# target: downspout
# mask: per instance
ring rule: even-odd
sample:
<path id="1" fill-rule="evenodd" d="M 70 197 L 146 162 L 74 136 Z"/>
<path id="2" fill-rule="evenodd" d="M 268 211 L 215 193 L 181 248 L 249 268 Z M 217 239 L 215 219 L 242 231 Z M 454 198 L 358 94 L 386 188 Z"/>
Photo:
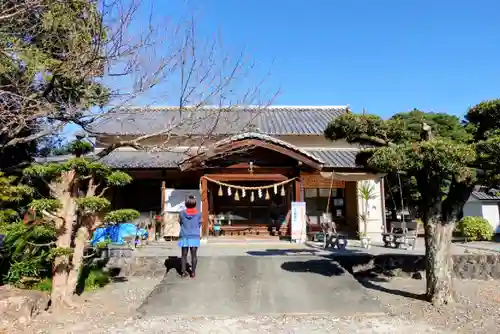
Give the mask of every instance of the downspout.
<path id="1" fill-rule="evenodd" d="M 385 198 L 385 186 L 384 188 L 385 177 L 382 177 L 380 181 L 381 200 L 382 212 L 382 217 L 383 227 L 384 233 L 387 233 L 386 215 Z"/>

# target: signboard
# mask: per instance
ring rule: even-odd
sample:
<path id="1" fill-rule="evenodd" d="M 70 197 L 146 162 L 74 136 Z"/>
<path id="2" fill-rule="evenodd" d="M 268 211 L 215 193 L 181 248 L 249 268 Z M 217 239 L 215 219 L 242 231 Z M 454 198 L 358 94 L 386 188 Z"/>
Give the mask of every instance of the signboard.
<path id="1" fill-rule="evenodd" d="M 292 241 L 299 243 L 305 243 L 307 240 L 307 233 L 306 226 L 307 228 L 306 206 L 306 202 L 292 202 L 291 209 L 291 237 Z"/>
<path id="2" fill-rule="evenodd" d="M 325 188 L 329 189 L 330 185 L 334 188 L 345 188 L 345 181 L 341 180 L 334 179 L 332 184 L 331 178 L 327 178 L 323 177 L 319 174 L 301 174 L 302 182 L 304 189 L 319 188 Z"/>
<path id="3" fill-rule="evenodd" d="M 201 196 L 199 191 L 195 189 L 179 189 L 165 188 L 165 211 L 174 213 L 175 212 L 180 212 L 185 209 L 185 201 L 187 196 L 191 195 L 195 197 L 197 202 L 197 207 L 196 205 L 197 210 L 201 212 Z"/>

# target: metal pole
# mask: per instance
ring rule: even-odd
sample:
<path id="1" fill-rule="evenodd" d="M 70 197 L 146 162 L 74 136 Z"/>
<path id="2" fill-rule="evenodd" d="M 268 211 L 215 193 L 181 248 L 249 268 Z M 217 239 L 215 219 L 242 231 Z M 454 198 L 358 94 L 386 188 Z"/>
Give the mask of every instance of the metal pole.
<path id="1" fill-rule="evenodd" d="M 399 171 L 397 171 L 399 185 L 400 191 L 401 210 L 401 216 L 402 222 L 403 234 L 406 230 L 406 222 L 404 218 L 404 207 L 403 196 L 402 192 L 403 192 L 401 180 Z"/>
<path id="2" fill-rule="evenodd" d="M 383 227 L 384 233 L 387 233 L 386 211 L 385 204 L 385 188 L 384 183 L 385 181 L 385 177 L 382 177 L 381 180 L 380 184 L 381 192 L 381 197 L 382 213 L 382 217 Z"/>

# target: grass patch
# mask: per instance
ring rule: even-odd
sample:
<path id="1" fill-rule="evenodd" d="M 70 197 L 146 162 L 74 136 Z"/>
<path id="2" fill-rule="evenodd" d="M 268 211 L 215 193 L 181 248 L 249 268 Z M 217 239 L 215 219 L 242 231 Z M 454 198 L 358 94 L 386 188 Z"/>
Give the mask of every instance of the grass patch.
<path id="1" fill-rule="evenodd" d="M 93 291 L 105 286 L 106 285 L 110 282 L 110 278 L 108 273 L 99 268 L 93 268 L 89 271 L 88 275 L 85 280 L 84 291 Z"/>
<path id="2" fill-rule="evenodd" d="M 33 285 L 32 288 L 34 290 L 42 291 L 47 292 L 51 292 L 52 286 L 52 279 L 50 278 L 44 278 Z"/>
<path id="3" fill-rule="evenodd" d="M 87 292 L 94 291 L 105 286 L 110 283 L 110 277 L 108 273 L 103 271 L 103 269 L 99 268 L 92 267 L 90 268 L 84 268 L 81 272 L 80 280 L 77 287 L 77 293 Z M 52 288 L 52 278 L 45 278 L 35 283 L 31 288 L 34 290 L 50 292 Z"/>

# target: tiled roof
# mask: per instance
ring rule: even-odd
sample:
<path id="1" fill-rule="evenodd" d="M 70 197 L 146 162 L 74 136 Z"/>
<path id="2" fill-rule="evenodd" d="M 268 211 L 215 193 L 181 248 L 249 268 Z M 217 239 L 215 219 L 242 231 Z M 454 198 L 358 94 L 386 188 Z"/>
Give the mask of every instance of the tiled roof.
<path id="1" fill-rule="evenodd" d="M 308 157 L 321 164 L 324 164 L 324 160 L 319 158 L 300 148 L 287 142 L 271 136 L 265 134 L 250 132 L 246 132 L 244 133 L 238 134 L 224 139 L 219 141 L 214 144 L 214 147 L 222 146 L 230 143 L 246 139 L 257 139 L 262 141 L 266 141 L 280 146 L 285 147 L 304 155 Z"/>
<path id="2" fill-rule="evenodd" d="M 115 150 L 103 158 L 101 161 L 112 168 L 138 169 L 145 168 L 176 168 L 181 161 L 189 156 L 184 152 L 175 152 L 169 151 L 159 152 L 133 151 Z M 39 163 L 43 163 L 62 162 L 75 156 L 70 155 L 63 155 L 59 156 L 56 156 L 44 158 L 38 158 L 35 160 Z M 94 154 L 90 154 L 87 158 L 93 158 Z"/>
<path id="3" fill-rule="evenodd" d="M 473 191 L 472 194 L 472 196 L 476 198 L 478 200 L 487 200 L 500 201 L 500 196 L 497 196 L 493 194 L 480 191 Z"/>
<path id="4" fill-rule="evenodd" d="M 150 108 L 143 110 L 132 108 L 106 114 L 98 119 L 88 129 L 95 134 L 120 135 L 140 135 L 166 132 L 176 135 L 230 135 L 248 131 L 253 131 L 273 135 L 323 135 L 323 131 L 331 120 L 347 111 L 347 106 L 282 106 L 273 106 L 261 109 L 257 108 L 234 108 L 227 110 L 211 107 L 206 107 L 194 110 L 184 109 L 181 114 L 178 108 L 169 107 L 163 108 Z"/>
<path id="5" fill-rule="evenodd" d="M 306 150 L 311 154 L 324 161 L 325 162 L 324 167 L 342 168 L 358 168 L 362 167 L 355 164 L 357 153 L 360 151 L 354 150 L 342 150 Z"/>
<path id="6" fill-rule="evenodd" d="M 183 153 L 177 152 L 158 152 L 124 151 L 116 151 L 103 158 L 103 162 L 114 168 L 154 168 L 177 167 L 181 161 L 188 157 L 188 156 Z M 324 167 L 343 168 L 360 168 L 355 163 L 356 151 L 350 150 L 329 150 L 315 151 L 307 150 L 307 152 L 319 160 L 324 161 Z"/>
<path id="7" fill-rule="evenodd" d="M 117 150 L 104 157 L 102 161 L 106 164 L 113 168 L 125 169 L 170 168 L 176 168 L 180 162 L 189 157 L 185 152 L 173 152 L 169 151 L 165 152 L 126 151 L 121 150 Z M 360 168 L 355 163 L 357 151 L 351 150 L 304 150 L 309 154 L 324 162 L 324 167 L 337 168 Z M 52 162 L 63 161 L 70 156 L 59 156 L 50 158 L 38 159 L 38 162 Z"/>
<path id="8" fill-rule="evenodd" d="M 113 168 L 137 169 L 146 168 L 176 168 L 180 162 L 188 156 L 183 152 L 156 152 L 134 151 L 115 151 L 102 159 L 103 162 Z"/>

